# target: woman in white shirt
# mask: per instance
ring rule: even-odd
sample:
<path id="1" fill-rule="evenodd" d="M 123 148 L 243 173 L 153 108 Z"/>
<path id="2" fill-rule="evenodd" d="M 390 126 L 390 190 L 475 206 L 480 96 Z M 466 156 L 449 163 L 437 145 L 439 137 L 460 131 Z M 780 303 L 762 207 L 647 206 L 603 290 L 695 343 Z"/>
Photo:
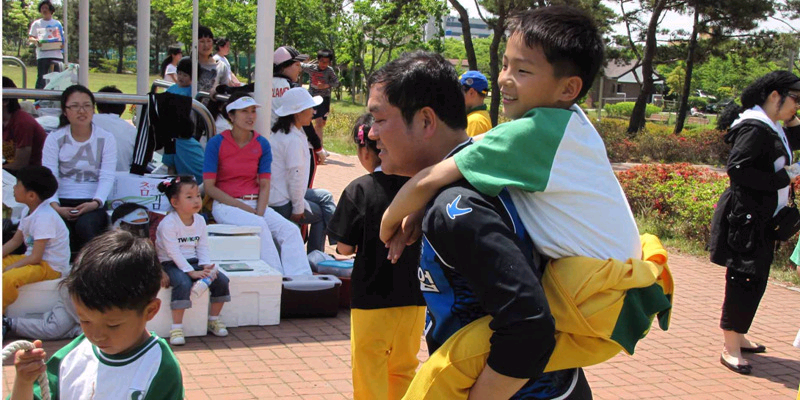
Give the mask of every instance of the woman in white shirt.
<path id="1" fill-rule="evenodd" d="M 104 206 L 114 184 L 117 153 L 116 143 L 113 135 L 92 123 L 95 104 L 94 96 L 89 89 L 80 85 L 73 85 L 62 92 L 61 101 L 62 112 L 59 128 L 48 135 L 43 148 L 42 164 L 50 169 L 58 180 L 58 192 L 48 201 L 55 210 L 65 221 L 70 231 L 72 253 L 81 249 L 85 243 L 104 231 L 108 225 L 108 218 Z"/>
<path id="2" fill-rule="evenodd" d="M 182 57 L 182 51 L 180 46 L 169 46 L 167 58 L 162 62 L 160 70 L 164 80 L 172 82 L 177 83 L 177 65 Z"/>
<path id="3" fill-rule="evenodd" d="M 308 140 L 303 128 L 311 122 L 314 112 L 313 107 L 322 103 L 322 98 L 318 96 L 312 98 L 305 88 L 299 87 L 287 90 L 281 100 L 281 104 L 275 111 L 279 118 L 273 126 L 269 141 L 272 149 L 272 173 L 269 206 L 284 217 L 298 224 L 310 224 L 307 251 L 319 250 L 323 252 L 327 224 L 330 219 L 324 209 L 334 203 L 329 191 L 322 189 L 309 189 L 310 152 L 308 150 Z"/>

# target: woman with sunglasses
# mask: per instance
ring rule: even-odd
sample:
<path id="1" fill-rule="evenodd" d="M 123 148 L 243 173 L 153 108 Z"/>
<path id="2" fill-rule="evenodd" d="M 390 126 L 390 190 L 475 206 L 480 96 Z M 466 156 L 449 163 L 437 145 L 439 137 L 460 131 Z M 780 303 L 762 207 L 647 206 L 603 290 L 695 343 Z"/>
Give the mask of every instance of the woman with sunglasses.
<path id="1" fill-rule="evenodd" d="M 48 135 L 43 148 L 42 164 L 50 169 L 58 180 L 58 190 L 49 203 L 65 221 L 70 231 L 72 253 L 76 253 L 91 239 L 104 231 L 108 225 L 108 218 L 104 206 L 114 184 L 117 159 L 117 149 L 115 140 L 113 135 L 92 123 L 95 105 L 95 100 L 91 91 L 82 85 L 73 85 L 64 90 L 60 99 L 62 111 L 59 128 Z"/>
<path id="2" fill-rule="evenodd" d="M 792 157 L 792 151 L 800 148 L 800 122 L 796 114 L 800 105 L 800 78 L 787 71 L 774 71 L 758 79 L 744 90 L 741 97 L 741 107 L 733 105 L 725 109 L 718 119 L 718 129 L 728 131 L 723 140 L 732 145 L 727 164 L 727 172 L 730 178 L 730 186 L 721 196 L 712 220 L 709 245 L 712 262 L 727 267 L 725 291 L 720 326 L 723 331 L 724 343 L 720 361 L 724 366 L 740 374 L 750 374 L 752 369 L 742 353 L 763 353 L 767 348 L 744 337 L 750 327 L 761 299 L 765 291 L 776 240 L 770 230 L 772 218 L 790 201 L 791 184 L 800 174 L 800 165 Z"/>

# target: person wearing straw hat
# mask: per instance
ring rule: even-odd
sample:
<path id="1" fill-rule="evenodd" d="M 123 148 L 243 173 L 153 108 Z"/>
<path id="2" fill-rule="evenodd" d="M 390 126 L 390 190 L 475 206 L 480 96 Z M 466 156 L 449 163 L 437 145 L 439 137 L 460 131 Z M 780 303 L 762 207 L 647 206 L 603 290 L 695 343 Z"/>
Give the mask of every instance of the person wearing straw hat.
<path id="1" fill-rule="evenodd" d="M 324 189 L 308 189 L 309 178 L 310 152 L 308 152 L 307 139 L 303 127 L 310 123 L 314 115 L 314 107 L 322 103 L 323 99 L 319 96 L 312 97 L 305 88 L 291 88 L 284 93 L 280 105 L 275 111 L 278 117 L 273 127 L 269 141 L 273 151 L 273 163 L 269 206 L 284 217 L 298 224 L 310 224 L 307 251 L 319 250 L 323 251 L 327 225 L 335 210 L 335 205 L 331 193 Z"/>
<path id="2" fill-rule="evenodd" d="M 272 153 L 268 140 L 253 130 L 256 119 L 256 109 L 262 106 L 246 93 L 236 93 L 231 96 L 226 105 L 226 111 L 233 127 L 211 138 L 206 147 L 203 174 L 206 194 L 214 200 L 212 211 L 215 220 L 220 223 L 261 227 L 261 259 L 286 275 L 310 275 L 311 271 L 309 263 L 303 248 L 303 241 L 298 228 L 269 207 Z M 276 248 L 276 242 L 281 252 Z"/>

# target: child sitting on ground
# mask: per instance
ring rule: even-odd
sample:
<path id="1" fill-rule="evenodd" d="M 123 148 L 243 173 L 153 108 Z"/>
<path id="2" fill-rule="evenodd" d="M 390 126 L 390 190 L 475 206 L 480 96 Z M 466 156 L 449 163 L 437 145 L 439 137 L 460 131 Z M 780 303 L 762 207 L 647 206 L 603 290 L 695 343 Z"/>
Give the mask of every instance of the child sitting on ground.
<path id="1" fill-rule="evenodd" d="M 4 315 L 7 306 L 15 302 L 19 294 L 18 289 L 24 285 L 47 280 L 57 279 L 69 273 L 69 232 L 63 220 L 49 204 L 42 203 L 55 194 L 59 184 L 49 168 L 38 166 L 29 166 L 19 170 L 17 174 L 17 183 L 13 186 L 14 200 L 27 206 L 27 215 L 21 219 L 16 234 L 3 245 L 3 282 L 2 305 Z M 28 247 L 24 255 L 11 255 L 11 253 L 23 243 Z"/>
<path id="2" fill-rule="evenodd" d="M 172 290 L 171 304 L 173 324 L 170 333 L 170 345 L 184 345 L 185 341 L 182 325 L 185 310 L 192 306 L 190 298 L 193 282 L 208 277 L 214 280 L 209 284 L 211 306 L 209 312 L 208 331 L 217 336 L 227 336 L 228 332 L 225 326 L 218 318 L 225 302 L 230 302 L 229 279 L 209 261 L 208 237 L 204 218 L 198 214 L 202 206 L 202 201 L 197 183 L 192 176 L 179 176 L 168 181 L 160 183 L 158 189 L 167 196 L 175 211 L 168 214 L 158 225 L 156 236 L 156 246 L 159 260 L 168 276 Z"/>
<path id="3" fill-rule="evenodd" d="M 34 342 L 35 349 L 30 351 L 19 350 L 15 356 L 16 374 L 10 399 L 39 399 L 40 387 L 34 381 L 41 372 L 47 371 L 52 399 L 183 399 L 182 377 L 178 361 L 164 340 L 145 330 L 146 323 L 154 317 L 160 308 L 160 301 L 157 297 L 161 280 L 160 268 L 155 251 L 149 240 L 138 238 L 128 232 L 116 230 L 94 238 L 81 251 L 71 272 L 64 282 L 79 317 L 84 334 L 59 350 L 44 364 L 46 355 L 39 340 Z"/>
<path id="4" fill-rule="evenodd" d="M 46 312 L 39 319 L 28 316 L 16 318 L 3 318 L 3 335 L 9 332 L 17 336 L 45 340 L 51 340 L 72 339 L 81 334 L 80 321 L 66 288 L 62 284 L 59 288 L 59 299 L 51 311 Z M 146 208 L 136 203 L 126 202 L 115 208 L 111 216 L 111 226 L 115 229 L 119 229 L 127 231 L 138 237 L 149 239 L 149 219 Z M 167 287 L 169 283 L 168 276 L 162 270 L 162 287 Z"/>
<path id="5" fill-rule="evenodd" d="M 337 252 L 344 255 L 356 254 L 352 274 L 351 321 L 352 374 L 355 399 L 400 399 L 406 391 L 418 364 L 417 355 L 425 318 L 425 305 L 417 275 L 420 241 L 413 244 L 395 267 L 386 258 L 388 251 L 377 235 L 382 214 L 397 191 L 409 178 L 384 174 L 381 169 L 376 142 L 367 137 L 374 119 L 369 113 L 358 118 L 352 135 L 358 148 L 358 160 L 369 173 L 351 182 L 344 191 L 328 228 L 329 237 L 338 240 Z"/>

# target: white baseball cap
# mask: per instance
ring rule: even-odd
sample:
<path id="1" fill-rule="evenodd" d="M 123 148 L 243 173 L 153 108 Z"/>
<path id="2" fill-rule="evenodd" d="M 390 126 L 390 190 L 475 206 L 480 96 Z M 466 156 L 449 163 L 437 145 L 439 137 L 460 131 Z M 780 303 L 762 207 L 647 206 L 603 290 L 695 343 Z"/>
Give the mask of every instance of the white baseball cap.
<path id="1" fill-rule="evenodd" d="M 321 96 L 316 96 L 312 97 L 306 89 L 301 87 L 288 89 L 280 99 L 280 107 L 274 111 L 276 114 L 281 117 L 295 114 L 307 109 L 314 107 L 322 103 L 323 100 Z"/>
<path id="2" fill-rule="evenodd" d="M 261 105 L 257 103 L 252 97 L 248 96 L 244 96 L 227 105 L 225 111 L 230 112 L 233 110 L 238 110 L 247 108 L 251 106 L 256 106 L 256 108 L 261 107 Z"/>
<path id="3" fill-rule="evenodd" d="M 306 61 L 309 57 L 308 55 L 302 54 L 294 48 L 290 46 L 283 46 L 275 50 L 273 57 L 275 57 L 273 61 L 274 65 L 279 65 L 290 60 L 295 61 Z"/>

